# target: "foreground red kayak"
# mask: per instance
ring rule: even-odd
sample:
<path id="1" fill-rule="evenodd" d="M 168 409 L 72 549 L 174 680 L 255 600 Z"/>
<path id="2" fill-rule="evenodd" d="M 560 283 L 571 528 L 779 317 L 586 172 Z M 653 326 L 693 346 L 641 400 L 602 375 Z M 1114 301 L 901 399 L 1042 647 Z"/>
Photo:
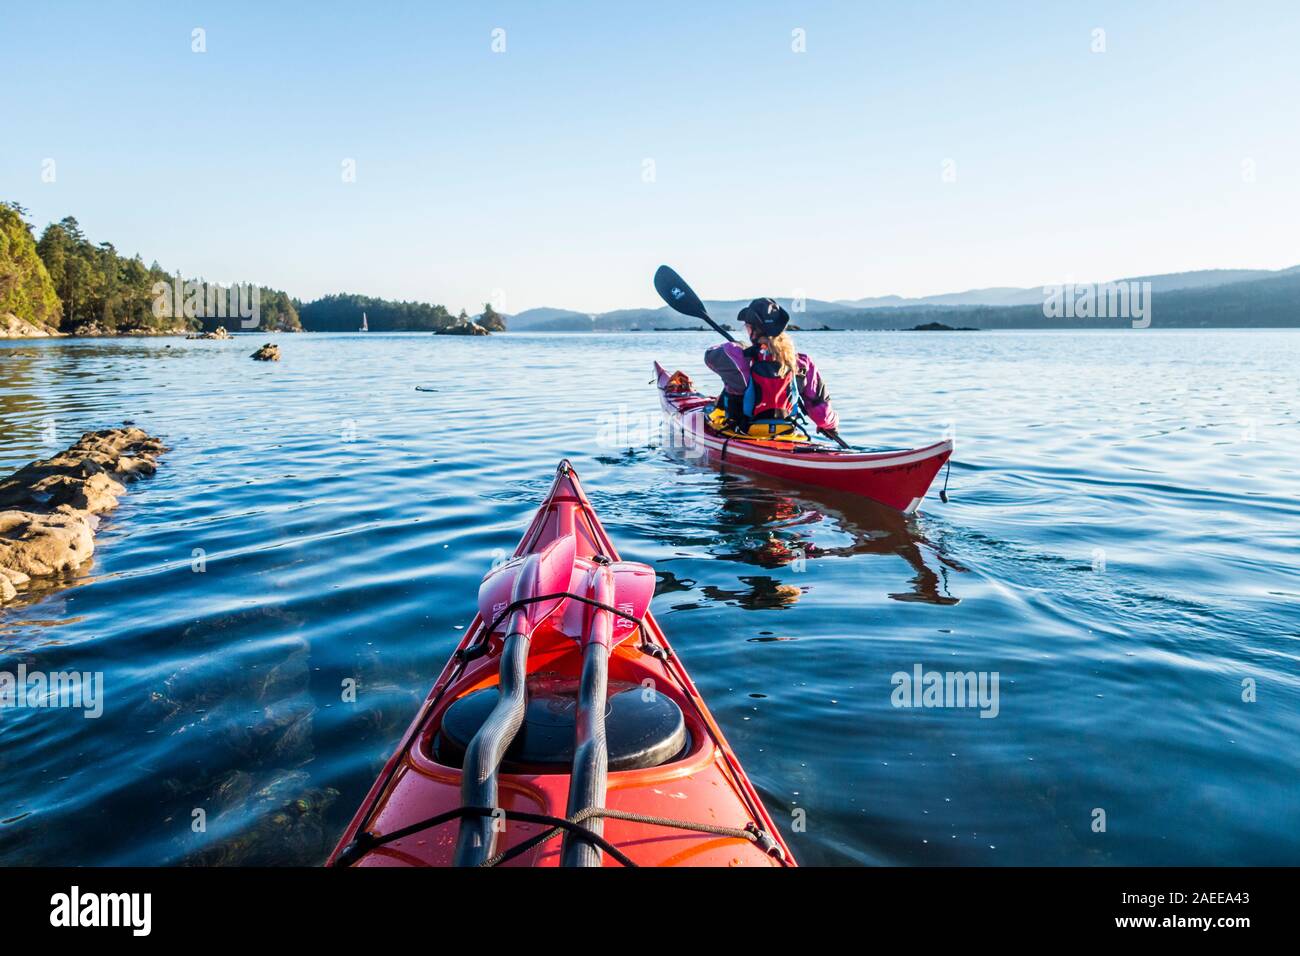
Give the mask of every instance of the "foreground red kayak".
<path id="1" fill-rule="evenodd" d="M 954 442 L 946 440 L 918 449 L 877 452 L 848 451 L 813 441 L 772 440 L 731 436 L 715 430 L 708 417 L 716 399 L 696 392 L 680 372 L 674 378 L 657 361 L 654 366 L 664 414 L 675 430 L 675 442 L 710 459 L 792 482 L 831 489 L 865 497 L 907 514 L 916 511 L 940 469 L 951 457 Z"/>
<path id="2" fill-rule="evenodd" d="M 648 608 L 656 580 L 651 568 L 620 559 L 567 461 L 561 463 L 552 486 L 510 561 L 488 573 L 479 591 L 479 614 L 330 857 L 329 865 L 393 866 L 506 865 L 793 866 L 794 860 L 728 743 Z"/>

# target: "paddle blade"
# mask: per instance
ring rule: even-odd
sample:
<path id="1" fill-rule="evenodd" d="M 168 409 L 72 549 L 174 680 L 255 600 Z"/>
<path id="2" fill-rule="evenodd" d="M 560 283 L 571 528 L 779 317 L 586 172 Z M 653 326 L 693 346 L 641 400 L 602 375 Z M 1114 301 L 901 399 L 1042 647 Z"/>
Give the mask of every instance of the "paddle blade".
<path id="1" fill-rule="evenodd" d="M 573 575 L 576 555 L 576 537 L 571 534 L 557 539 L 538 552 L 516 558 L 493 570 L 484 578 L 479 591 L 479 612 L 490 625 L 512 604 L 520 604 L 503 624 L 508 632 L 530 633 L 563 602 L 562 598 L 538 602 L 530 600 L 543 595 L 567 592 Z"/>
<path id="2" fill-rule="evenodd" d="M 610 565 L 614 578 L 614 596 L 611 604 L 621 612 L 637 620 L 642 619 L 647 612 L 656 587 L 656 577 L 654 571 L 646 565 L 634 562 L 621 561 Z M 630 638 L 636 633 L 637 625 L 626 618 L 620 616 L 613 619 L 611 646 L 617 646 Z"/>
<path id="3" fill-rule="evenodd" d="M 702 302 L 686 282 L 671 268 L 666 265 L 661 265 L 654 275 L 654 285 L 657 292 L 670 307 L 683 314 L 709 321 L 709 316 Z"/>

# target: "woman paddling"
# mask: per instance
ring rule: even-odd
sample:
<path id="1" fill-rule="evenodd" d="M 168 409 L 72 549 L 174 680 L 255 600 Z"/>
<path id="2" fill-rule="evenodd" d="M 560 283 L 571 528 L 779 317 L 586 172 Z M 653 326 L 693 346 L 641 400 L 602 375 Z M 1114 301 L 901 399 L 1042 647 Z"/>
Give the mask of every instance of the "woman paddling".
<path id="1" fill-rule="evenodd" d="M 717 402 L 729 427 L 748 434 L 754 422 L 791 420 L 801 410 L 822 433 L 835 437 L 838 421 L 823 380 L 809 356 L 798 352 L 786 330 L 789 314 L 771 298 L 758 298 L 738 313 L 738 320 L 745 325 L 752 346 L 745 348 L 734 342 L 726 342 L 706 350 L 705 363 L 722 378 L 724 389 Z"/>

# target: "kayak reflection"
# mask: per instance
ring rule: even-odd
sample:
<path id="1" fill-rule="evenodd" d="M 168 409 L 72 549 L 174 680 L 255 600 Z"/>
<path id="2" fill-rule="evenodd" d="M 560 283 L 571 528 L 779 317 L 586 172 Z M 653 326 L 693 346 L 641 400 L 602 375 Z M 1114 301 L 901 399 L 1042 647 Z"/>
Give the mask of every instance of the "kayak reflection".
<path id="1" fill-rule="evenodd" d="M 948 573 L 967 570 L 942 552 L 942 548 L 926 536 L 916 518 L 859 497 L 803 487 L 794 495 L 787 486 L 761 475 L 720 475 L 717 526 L 725 535 L 724 541 L 709 550 L 717 557 L 771 569 L 831 558 L 846 558 L 861 555 L 891 555 L 903 558 L 914 571 L 909 591 L 888 594 L 895 600 L 950 605 L 960 602 L 948 589 Z M 801 590 L 765 577 L 740 579 L 751 587 L 744 600 L 730 592 L 719 597 L 749 607 L 770 607 L 797 602 Z M 816 531 L 830 527 L 849 539 L 843 544 L 817 543 Z"/>

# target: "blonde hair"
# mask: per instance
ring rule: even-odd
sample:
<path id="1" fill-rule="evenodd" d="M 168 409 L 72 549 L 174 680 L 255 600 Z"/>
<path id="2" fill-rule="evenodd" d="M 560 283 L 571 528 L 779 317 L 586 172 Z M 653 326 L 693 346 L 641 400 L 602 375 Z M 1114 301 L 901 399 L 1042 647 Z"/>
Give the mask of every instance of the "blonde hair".
<path id="1" fill-rule="evenodd" d="M 775 337 L 760 336 L 759 340 L 760 344 L 765 345 L 779 363 L 781 375 L 792 374 L 797 371 L 798 353 L 792 340 L 787 333 L 783 332 Z"/>

